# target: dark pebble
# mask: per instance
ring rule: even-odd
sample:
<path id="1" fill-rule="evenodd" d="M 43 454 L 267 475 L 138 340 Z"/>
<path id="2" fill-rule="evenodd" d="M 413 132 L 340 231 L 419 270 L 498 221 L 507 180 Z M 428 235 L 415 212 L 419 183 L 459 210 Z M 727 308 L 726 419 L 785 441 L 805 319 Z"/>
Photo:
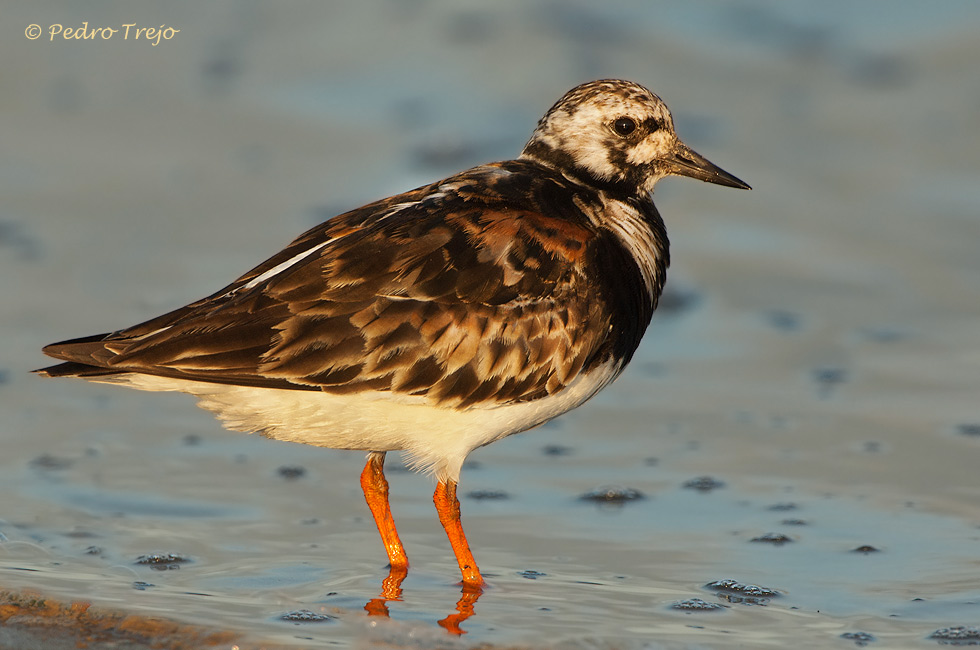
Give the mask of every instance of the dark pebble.
<path id="1" fill-rule="evenodd" d="M 551 456 L 555 457 L 560 456 L 566 456 L 573 453 L 573 449 L 567 446 L 554 444 L 556 445 L 547 445 L 541 449 L 545 456 Z"/>
<path id="2" fill-rule="evenodd" d="M 965 424 L 960 424 L 957 428 L 960 434 L 972 437 L 980 437 L 980 423 L 963 423 Z"/>
<path id="3" fill-rule="evenodd" d="M 766 510 L 773 511 L 782 512 L 795 510 L 798 508 L 797 504 L 790 502 L 784 502 L 771 505 Z"/>
<path id="4" fill-rule="evenodd" d="M 580 496 L 580 500 L 590 501 L 600 503 L 614 503 L 619 504 L 644 498 L 643 494 L 637 490 L 629 487 L 612 485 L 614 486 L 601 486 Z"/>
<path id="5" fill-rule="evenodd" d="M 940 629 L 931 634 L 929 638 L 934 639 L 945 645 L 972 646 L 980 645 L 980 628 L 973 626 L 955 626 Z"/>
<path id="6" fill-rule="evenodd" d="M 306 471 L 304 467 L 300 466 L 282 466 L 277 469 L 277 474 L 281 477 L 287 480 L 296 480 L 305 475 Z"/>
<path id="7" fill-rule="evenodd" d="M 832 389 L 838 384 L 844 383 L 847 379 L 847 374 L 846 370 L 839 368 L 821 368 L 813 371 L 813 377 L 819 386 L 818 391 L 818 396 L 822 398 L 826 398 L 830 396 Z"/>
<path id="8" fill-rule="evenodd" d="M 334 617 L 327 615 L 314 612 L 307 610 L 296 610 L 283 614 L 280 618 L 280 620 L 298 623 L 319 622 L 325 622 L 334 620 Z"/>
<path id="9" fill-rule="evenodd" d="M 148 566 L 156 570 L 160 571 L 173 570 L 178 570 L 181 564 L 190 562 L 188 558 L 179 554 L 166 553 L 164 554 L 154 554 L 142 555 L 137 558 L 135 564 L 140 565 Z"/>
<path id="10" fill-rule="evenodd" d="M 821 368 L 813 371 L 814 378 L 819 384 L 829 385 L 843 383 L 847 378 L 847 374 L 845 370 L 840 368 Z"/>
<path id="11" fill-rule="evenodd" d="M 725 483 L 710 476 L 702 476 L 686 481 L 683 485 L 684 488 L 689 489 L 693 489 L 702 492 L 707 492 L 724 487 Z"/>
<path id="12" fill-rule="evenodd" d="M 670 607 L 674 609 L 691 612 L 692 611 L 715 611 L 724 609 L 723 605 L 716 603 L 711 603 L 699 598 L 692 598 L 673 603 Z"/>
<path id="13" fill-rule="evenodd" d="M 840 635 L 842 639 L 853 641 L 858 647 L 863 647 L 877 640 L 873 635 L 865 632 L 848 632 Z"/>
<path id="14" fill-rule="evenodd" d="M 769 600 L 780 595 L 776 590 L 756 585 L 744 584 L 732 579 L 715 581 L 704 586 L 708 589 L 714 591 L 731 603 L 736 604 L 756 605 L 763 606 L 768 604 Z"/>
<path id="15" fill-rule="evenodd" d="M 510 496 L 507 492 L 500 490 L 474 490 L 467 493 L 468 498 L 476 500 L 504 500 L 510 498 Z"/>
<path id="16" fill-rule="evenodd" d="M 55 456 L 50 454 L 43 454 L 30 461 L 30 466 L 45 470 L 61 470 L 69 468 L 73 462 L 71 459 Z"/>
<path id="17" fill-rule="evenodd" d="M 851 552 L 856 553 L 867 555 L 873 553 L 881 552 L 879 549 L 870 545 L 863 545 L 852 549 Z"/>

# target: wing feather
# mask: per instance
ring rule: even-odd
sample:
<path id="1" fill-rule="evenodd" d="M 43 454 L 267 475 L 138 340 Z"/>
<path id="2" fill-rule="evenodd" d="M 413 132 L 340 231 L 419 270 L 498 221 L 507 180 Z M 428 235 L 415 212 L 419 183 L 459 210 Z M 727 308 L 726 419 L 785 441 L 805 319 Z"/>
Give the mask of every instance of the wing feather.
<path id="1" fill-rule="evenodd" d="M 598 297 L 584 260 L 597 233 L 584 217 L 552 216 L 539 204 L 493 192 L 494 183 L 507 176 L 489 165 L 484 178 L 457 177 L 349 212 L 305 233 L 282 251 L 215 294 L 151 321 L 73 347 L 71 342 L 45 350 L 60 358 L 119 372 L 147 373 L 206 381 L 320 390 L 339 394 L 367 390 L 421 396 L 433 403 L 464 407 L 532 400 L 558 391 L 571 382 L 604 347 L 610 322 L 609 308 Z"/>

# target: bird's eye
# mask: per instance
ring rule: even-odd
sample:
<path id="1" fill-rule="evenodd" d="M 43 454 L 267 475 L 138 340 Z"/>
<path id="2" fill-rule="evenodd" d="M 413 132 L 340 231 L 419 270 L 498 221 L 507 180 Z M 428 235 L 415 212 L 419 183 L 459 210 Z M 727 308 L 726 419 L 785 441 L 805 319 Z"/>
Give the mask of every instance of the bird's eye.
<path id="1" fill-rule="evenodd" d="M 621 136 L 627 136 L 631 134 L 636 130 L 637 126 L 636 122 L 632 119 L 628 117 L 620 117 L 613 122 L 613 127 L 616 133 Z"/>

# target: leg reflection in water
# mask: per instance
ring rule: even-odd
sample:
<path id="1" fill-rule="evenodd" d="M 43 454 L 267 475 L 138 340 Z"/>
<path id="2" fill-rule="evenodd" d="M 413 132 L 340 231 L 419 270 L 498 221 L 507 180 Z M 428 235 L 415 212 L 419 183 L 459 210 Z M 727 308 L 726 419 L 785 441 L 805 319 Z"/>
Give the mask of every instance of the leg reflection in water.
<path id="1" fill-rule="evenodd" d="M 400 586 L 407 574 L 406 570 L 392 568 L 382 584 L 381 592 L 378 597 L 372 599 L 363 607 L 369 616 L 376 616 L 389 617 L 389 612 L 387 604 L 390 601 L 401 601 L 402 590 Z M 473 616 L 475 603 L 483 593 L 483 589 L 463 583 L 462 588 L 462 594 L 456 605 L 456 613 L 450 614 L 437 623 L 451 634 L 460 635 L 467 633 L 459 627 L 462 622 Z"/>

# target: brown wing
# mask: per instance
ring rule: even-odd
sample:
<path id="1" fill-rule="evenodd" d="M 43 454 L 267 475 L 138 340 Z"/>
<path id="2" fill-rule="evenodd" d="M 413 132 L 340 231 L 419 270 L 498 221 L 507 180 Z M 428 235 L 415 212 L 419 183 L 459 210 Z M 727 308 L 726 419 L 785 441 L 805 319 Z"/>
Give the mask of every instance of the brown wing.
<path id="1" fill-rule="evenodd" d="M 82 340 L 73 354 L 71 343 L 44 350 L 55 357 L 124 372 L 139 372 L 214 382 L 320 390 L 335 393 L 375 390 L 425 396 L 433 402 L 464 406 L 484 402 L 502 403 L 529 400 L 554 393 L 571 381 L 602 346 L 609 331 L 609 313 L 592 289 L 584 262 L 595 233 L 585 222 L 549 215 L 532 203 L 524 205 L 484 190 L 488 180 L 461 176 L 342 215 L 305 234 L 280 253 L 213 296 L 159 318 L 99 340 Z"/>

